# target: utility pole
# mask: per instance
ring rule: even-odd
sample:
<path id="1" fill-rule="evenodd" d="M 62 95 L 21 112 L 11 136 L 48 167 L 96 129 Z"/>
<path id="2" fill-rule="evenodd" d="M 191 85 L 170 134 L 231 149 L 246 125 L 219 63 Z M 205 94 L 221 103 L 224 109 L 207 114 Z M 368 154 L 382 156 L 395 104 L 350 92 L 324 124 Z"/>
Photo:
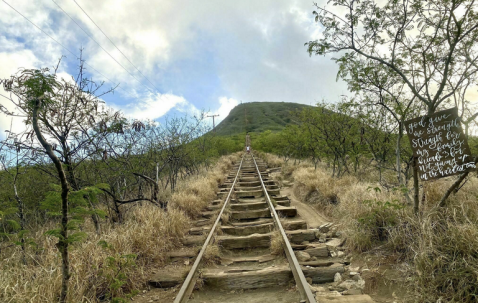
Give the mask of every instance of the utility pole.
<path id="1" fill-rule="evenodd" d="M 218 114 L 214 115 L 210 115 L 206 117 L 212 117 L 213 119 L 213 128 L 214 132 L 216 132 L 215 127 L 215 117 L 217 117 L 220 115 Z"/>

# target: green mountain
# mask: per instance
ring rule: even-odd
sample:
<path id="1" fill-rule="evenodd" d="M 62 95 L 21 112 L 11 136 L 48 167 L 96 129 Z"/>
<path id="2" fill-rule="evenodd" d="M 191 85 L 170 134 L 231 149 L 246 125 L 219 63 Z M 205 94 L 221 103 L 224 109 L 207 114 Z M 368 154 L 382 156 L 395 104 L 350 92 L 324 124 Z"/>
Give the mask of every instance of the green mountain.
<path id="1" fill-rule="evenodd" d="M 280 131 L 288 124 L 293 123 L 291 112 L 311 106 L 302 104 L 286 102 L 250 102 L 248 103 L 243 103 L 233 108 L 227 117 L 216 126 L 216 134 L 222 136 L 239 134 L 247 132 L 262 132 L 267 130 L 276 131 Z"/>

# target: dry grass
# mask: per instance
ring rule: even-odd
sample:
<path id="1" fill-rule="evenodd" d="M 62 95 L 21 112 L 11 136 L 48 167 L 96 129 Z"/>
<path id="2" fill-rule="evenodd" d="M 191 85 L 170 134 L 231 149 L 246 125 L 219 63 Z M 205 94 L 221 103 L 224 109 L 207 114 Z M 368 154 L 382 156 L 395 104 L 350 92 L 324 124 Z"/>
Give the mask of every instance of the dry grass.
<path id="1" fill-rule="evenodd" d="M 354 177 L 348 176 L 338 179 L 331 177 L 329 173 L 321 169 L 316 170 L 311 167 L 299 167 L 293 171 L 292 176 L 294 180 L 294 185 L 293 189 L 296 196 L 309 203 L 314 205 L 327 215 L 331 215 L 334 209 L 331 205 L 339 204 L 340 200 L 342 200 L 339 195 L 347 194 L 349 191 L 344 192 L 344 189 L 349 189 L 358 183 L 358 180 Z M 346 199 L 349 197 L 342 197 Z"/>
<path id="2" fill-rule="evenodd" d="M 420 215 L 413 214 L 412 206 L 407 205 L 403 195 L 397 190 L 388 190 L 372 180 L 378 180 L 378 173 L 367 170 L 367 175 L 347 176 L 339 179 L 331 178 L 331 172 L 321 165 L 316 171 L 311 164 L 303 163 L 294 166 L 289 160 L 289 164 L 282 168 L 283 175 L 289 174 L 294 180 L 294 192 L 301 200 L 313 204 L 322 212 L 334 219 L 339 225 L 346 239 L 348 249 L 357 253 L 373 249 L 379 249 L 386 253 L 398 254 L 400 261 L 409 264 L 410 289 L 415 291 L 415 302 L 478 302 L 478 296 L 478 195 L 478 179 L 474 176 L 470 178 L 460 191 L 449 198 L 448 206 L 443 208 L 437 207 L 439 200 L 456 178 L 451 177 L 424 183 L 420 195 Z M 388 175 L 383 178 L 394 178 Z"/>
<path id="3" fill-rule="evenodd" d="M 284 254 L 284 247 L 283 249 L 284 242 L 281 236 L 279 231 L 276 231 L 272 233 L 271 238 L 270 248 L 271 254 L 277 255 L 281 255 Z"/>
<path id="4" fill-rule="evenodd" d="M 223 181 L 224 175 L 232 166 L 232 161 L 237 161 L 237 155 L 220 158 L 215 168 L 178 186 L 179 190 L 171 197 L 170 207 L 167 212 L 150 204 L 133 206 L 125 215 L 124 223 L 120 225 L 102 225 L 102 234 L 97 236 L 90 223 L 85 223 L 82 228 L 87 235 L 87 239 L 72 246 L 70 252 L 70 263 L 72 276 L 70 282 L 69 302 L 96 302 L 115 297 L 123 297 L 135 290 L 142 289 L 154 269 L 164 264 L 167 252 L 179 246 L 181 238 L 190 227 L 191 217 L 195 217 L 209 201 L 215 198 L 218 184 Z M 60 259 L 55 244 L 57 240 L 44 235 L 45 231 L 54 228 L 54 226 L 45 226 L 29 235 L 38 245 L 38 249 L 28 248 L 27 265 L 22 265 L 19 248 L 2 249 L 0 256 L 0 302 L 56 302 L 60 291 L 61 281 Z M 214 251 L 210 251 L 210 255 L 214 256 Z"/>
<path id="5" fill-rule="evenodd" d="M 234 154 L 234 155 L 223 157 L 219 160 L 214 168 L 202 176 L 198 176 L 194 179 L 190 180 L 182 186 L 181 190 L 172 195 L 170 203 L 170 207 L 174 209 L 179 209 L 185 212 L 189 216 L 194 218 L 198 216 L 203 208 L 204 209 L 216 196 L 218 187 L 226 178 L 225 173 L 229 171 L 232 167 L 233 161 L 238 161 L 238 155 Z"/>
<path id="6" fill-rule="evenodd" d="M 216 264 L 220 264 L 221 258 L 221 251 L 218 245 L 214 244 L 209 244 L 211 245 L 208 245 L 202 259 L 203 264 L 206 265 Z"/>
<path id="7" fill-rule="evenodd" d="M 186 228 L 189 224 L 189 220 L 182 211 L 172 210 L 166 212 L 149 204 L 141 207 L 135 207 L 127 216 L 125 223 L 114 228 L 108 228 L 100 237 L 91 231 L 86 241 L 77 244 L 70 250 L 71 270 L 72 276 L 70 284 L 69 302 L 94 302 L 104 297 L 117 297 L 141 287 L 149 275 L 152 266 L 157 266 L 163 263 L 165 259 L 165 252 L 178 245 L 177 239 L 182 237 Z M 56 239 L 46 238 L 43 234 L 47 229 L 36 232 L 33 236 L 41 245 L 42 250 L 29 256 L 29 265 L 21 266 L 18 252 L 1 261 L 2 269 L 0 273 L 0 302 L 55 302 L 61 286 L 61 276 L 58 253 L 55 245 Z M 119 277 L 120 272 L 126 276 L 123 287 L 115 290 L 112 284 L 114 279 Z M 127 263 L 126 255 L 137 255 Z M 105 243 L 104 247 L 98 244 L 101 240 Z"/>

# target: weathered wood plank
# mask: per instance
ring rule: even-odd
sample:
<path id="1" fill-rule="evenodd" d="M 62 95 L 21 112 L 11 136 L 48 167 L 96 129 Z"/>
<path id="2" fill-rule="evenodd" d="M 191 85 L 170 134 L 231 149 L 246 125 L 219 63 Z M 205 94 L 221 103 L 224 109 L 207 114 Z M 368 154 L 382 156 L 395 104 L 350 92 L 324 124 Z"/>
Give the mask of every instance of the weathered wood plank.
<path id="1" fill-rule="evenodd" d="M 269 209 L 267 208 L 268 209 L 257 210 L 238 212 L 231 211 L 230 216 L 233 219 L 238 220 L 247 219 L 266 218 L 270 218 L 271 216 Z"/>
<path id="2" fill-rule="evenodd" d="M 235 226 L 237 227 L 229 226 L 222 226 L 221 228 L 224 233 L 230 235 L 241 236 L 245 236 L 257 233 L 262 234 L 271 232 L 274 227 L 274 223 L 266 223 L 266 224 L 247 226 L 241 227 Z"/>
<path id="3" fill-rule="evenodd" d="M 189 230 L 189 234 L 192 235 L 203 235 L 204 233 L 208 233 L 210 231 L 210 227 L 208 226 L 203 226 L 201 227 L 194 227 Z"/>
<path id="4" fill-rule="evenodd" d="M 251 196 L 256 197 L 260 197 L 264 196 L 264 193 L 261 188 L 261 190 L 245 191 L 235 191 L 235 195 L 238 197 L 247 197 Z"/>
<path id="5" fill-rule="evenodd" d="M 306 252 L 312 257 L 328 257 L 329 255 L 329 250 L 325 244 L 318 244 L 320 245 L 316 245 L 312 246 L 308 245 L 304 252 Z"/>
<path id="6" fill-rule="evenodd" d="M 226 290 L 237 289 L 246 289 L 270 287 L 280 285 L 285 285 L 294 280 L 289 266 L 285 265 L 283 266 L 277 266 L 258 269 L 240 267 L 227 269 L 204 269 L 202 276 L 206 285 Z M 310 277 L 315 284 L 333 281 L 336 272 L 344 273 L 344 267 L 340 264 L 327 267 L 315 267 L 317 268 L 302 267 L 305 276 Z"/>
<path id="7" fill-rule="evenodd" d="M 275 207 L 275 209 L 278 213 L 279 214 L 288 217 L 293 217 L 297 216 L 297 209 L 294 207 L 286 207 L 278 205 L 278 206 Z"/>
<path id="8" fill-rule="evenodd" d="M 260 202 L 245 203 L 237 204 L 231 204 L 231 210 L 236 211 L 241 211 L 254 210 L 263 209 L 267 208 L 267 203 L 264 201 Z"/>
<path id="9" fill-rule="evenodd" d="M 233 222 L 229 223 L 230 225 L 235 226 L 248 226 L 259 225 L 267 223 L 273 223 L 273 220 L 269 218 L 260 218 L 253 221 L 241 222 Z"/>
<path id="10" fill-rule="evenodd" d="M 266 255 L 257 256 L 251 257 L 245 257 L 225 258 L 221 258 L 221 264 L 224 265 L 228 266 L 232 264 L 238 263 L 253 262 L 263 263 L 266 262 L 271 261 L 277 258 L 277 255 L 268 254 Z"/>
<path id="11" fill-rule="evenodd" d="M 322 261 L 308 261 L 304 262 L 299 262 L 299 264 L 303 266 L 320 267 L 326 267 L 330 266 L 334 264 L 334 262 Z"/>
<path id="12" fill-rule="evenodd" d="M 298 220 L 290 221 L 282 220 L 281 223 L 284 229 L 287 230 L 292 230 L 307 229 L 307 222 L 303 220 Z"/>
<path id="13" fill-rule="evenodd" d="M 320 303 L 374 303 L 373 299 L 368 295 L 345 295 L 347 296 L 326 297 L 321 297 L 320 299 Z"/>
<path id="14" fill-rule="evenodd" d="M 258 270 L 240 272 L 240 271 L 235 272 L 232 270 L 228 272 L 224 271 L 205 269 L 202 274 L 205 284 L 212 287 L 216 287 L 222 289 L 226 289 L 230 290 L 235 289 L 252 289 L 270 287 L 281 285 L 287 285 L 293 278 L 291 270 L 286 266 L 278 266 L 276 267 L 270 267 Z"/>
<path id="15" fill-rule="evenodd" d="M 286 231 L 286 233 L 288 237 L 290 242 L 294 243 L 299 244 L 305 241 L 311 241 L 315 239 L 315 234 L 313 230 L 296 230 L 292 231 Z"/>
<path id="16" fill-rule="evenodd" d="M 201 235 L 199 236 L 187 236 L 182 239 L 182 241 L 183 245 L 188 246 L 199 246 L 203 244 L 206 238 L 206 236 L 205 235 Z"/>
<path id="17" fill-rule="evenodd" d="M 334 264 L 327 267 L 311 267 L 301 266 L 303 272 L 306 278 L 311 278 L 313 283 L 316 284 L 332 282 L 334 281 L 334 277 L 336 273 L 343 273 L 345 270 L 343 264 Z"/>
<path id="18" fill-rule="evenodd" d="M 216 238 L 217 244 L 221 246 L 226 249 L 231 249 L 254 248 L 261 248 L 270 246 L 271 234 L 252 234 L 254 235 L 242 236 L 219 236 Z"/>
<path id="19" fill-rule="evenodd" d="M 174 270 L 168 269 L 161 270 L 151 277 L 147 284 L 157 288 L 168 288 L 173 287 L 183 282 L 190 269 L 191 268 L 175 268 Z"/>

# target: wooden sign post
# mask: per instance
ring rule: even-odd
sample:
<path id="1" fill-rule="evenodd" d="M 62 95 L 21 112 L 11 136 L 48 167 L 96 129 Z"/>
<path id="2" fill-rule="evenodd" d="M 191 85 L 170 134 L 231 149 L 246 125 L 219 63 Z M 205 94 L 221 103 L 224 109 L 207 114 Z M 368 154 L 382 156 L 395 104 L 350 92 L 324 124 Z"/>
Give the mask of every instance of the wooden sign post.
<path id="1" fill-rule="evenodd" d="M 420 178 L 423 181 L 431 180 L 462 173 L 476 169 L 475 159 L 471 157 L 470 151 L 467 140 L 463 132 L 458 114 L 458 109 L 455 107 L 429 115 L 420 117 L 405 121 L 405 124 L 413 153 L 416 158 L 417 167 Z"/>

